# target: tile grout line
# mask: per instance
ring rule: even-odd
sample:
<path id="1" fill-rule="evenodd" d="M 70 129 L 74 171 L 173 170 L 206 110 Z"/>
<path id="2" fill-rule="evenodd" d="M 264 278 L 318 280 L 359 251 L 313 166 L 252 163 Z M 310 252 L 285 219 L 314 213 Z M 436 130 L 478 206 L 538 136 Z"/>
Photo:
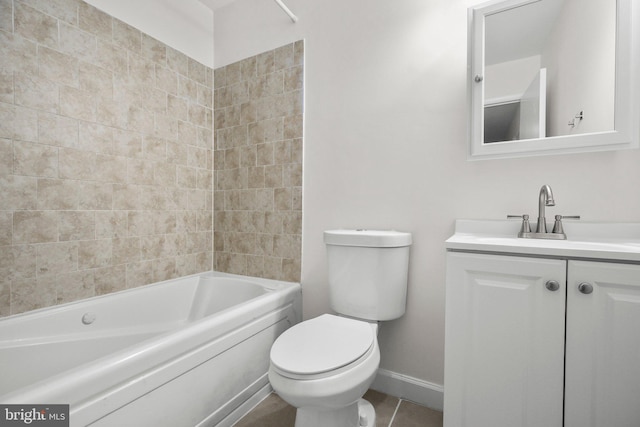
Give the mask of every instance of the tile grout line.
<path id="1" fill-rule="evenodd" d="M 402 401 L 402 399 L 399 399 L 396 407 L 389 423 L 388 427 L 392 427 L 393 422 L 398 411 L 401 403 Z"/>

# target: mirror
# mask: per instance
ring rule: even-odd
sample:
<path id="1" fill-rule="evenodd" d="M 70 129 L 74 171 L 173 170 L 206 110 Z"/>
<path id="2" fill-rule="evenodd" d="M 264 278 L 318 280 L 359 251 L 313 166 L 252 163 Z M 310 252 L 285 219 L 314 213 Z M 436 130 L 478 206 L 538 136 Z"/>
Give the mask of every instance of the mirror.
<path id="1" fill-rule="evenodd" d="M 638 23 L 639 7 L 632 5 L 633 0 L 500 0 L 469 8 L 469 29 L 468 86 L 470 122 L 470 159 L 494 158 L 638 148 L 638 130 L 640 119 L 638 104 L 640 80 L 638 50 Z"/>

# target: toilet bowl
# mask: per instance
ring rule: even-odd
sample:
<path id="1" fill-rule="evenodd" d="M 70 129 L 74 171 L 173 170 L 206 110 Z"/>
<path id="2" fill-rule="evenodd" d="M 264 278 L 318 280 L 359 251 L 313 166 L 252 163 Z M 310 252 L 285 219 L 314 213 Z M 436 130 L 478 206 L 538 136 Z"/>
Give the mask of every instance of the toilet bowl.
<path id="1" fill-rule="evenodd" d="M 411 234 L 403 232 L 357 229 L 324 231 L 329 271 L 329 296 L 331 307 L 337 315 L 325 314 L 293 326 L 278 337 L 271 348 L 269 378 L 274 390 L 282 399 L 297 408 L 295 427 L 375 427 L 375 413 L 373 406 L 361 398 L 375 378 L 380 362 L 380 352 L 377 339 L 378 321 L 397 319 L 405 313 L 409 255 L 412 242 Z"/>
<path id="2" fill-rule="evenodd" d="M 282 399 L 297 408 L 296 427 L 316 427 L 375 426 L 375 414 L 369 404 L 361 398 L 374 380 L 380 361 L 380 354 L 377 339 L 377 324 L 326 314 L 298 324 L 283 333 L 272 346 L 269 379 L 273 388 Z"/>

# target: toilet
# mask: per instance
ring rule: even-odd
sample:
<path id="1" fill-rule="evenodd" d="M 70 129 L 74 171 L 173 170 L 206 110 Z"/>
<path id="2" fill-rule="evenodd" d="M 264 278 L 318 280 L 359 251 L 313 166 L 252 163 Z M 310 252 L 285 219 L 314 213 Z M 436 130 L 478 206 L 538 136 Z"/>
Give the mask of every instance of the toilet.
<path id="1" fill-rule="evenodd" d="M 297 408 L 295 427 L 375 427 L 375 412 L 372 405 L 362 398 L 375 378 L 380 362 L 380 352 L 377 339 L 378 322 L 400 318 L 405 313 L 409 255 L 412 239 L 410 233 L 359 229 L 324 231 L 324 241 L 327 248 L 330 300 L 331 307 L 337 314 L 324 314 L 293 326 L 279 336 L 273 344 L 270 355 L 269 380 L 275 392 L 284 400 Z"/>

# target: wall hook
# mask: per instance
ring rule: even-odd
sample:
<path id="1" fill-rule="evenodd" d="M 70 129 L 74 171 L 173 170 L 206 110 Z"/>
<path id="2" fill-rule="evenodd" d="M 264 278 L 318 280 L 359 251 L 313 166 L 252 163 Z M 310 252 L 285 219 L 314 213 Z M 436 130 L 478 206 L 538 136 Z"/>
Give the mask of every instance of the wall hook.
<path id="1" fill-rule="evenodd" d="M 584 115 L 583 111 L 581 111 L 575 115 L 568 123 L 569 126 L 573 128 L 574 127 L 577 125 L 576 120 L 577 118 L 578 122 L 584 119 Z"/>

